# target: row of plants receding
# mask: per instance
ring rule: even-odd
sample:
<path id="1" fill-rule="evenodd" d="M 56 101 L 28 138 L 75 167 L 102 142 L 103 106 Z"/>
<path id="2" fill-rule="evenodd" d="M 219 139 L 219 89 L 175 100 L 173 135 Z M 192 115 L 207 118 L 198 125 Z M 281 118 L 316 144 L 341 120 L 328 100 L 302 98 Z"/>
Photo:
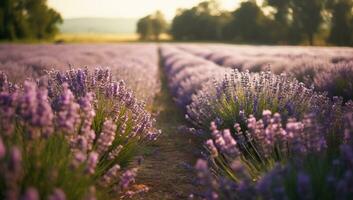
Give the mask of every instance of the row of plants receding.
<path id="1" fill-rule="evenodd" d="M 327 92 L 329 97 L 338 96 L 343 97 L 345 101 L 353 99 L 353 69 L 353 50 L 349 48 L 319 47 L 288 47 L 284 46 L 280 47 L 270 46 L 243 46 L 221 45 L 205 45 L 203 49 L 193 45 L 180 45 L 179 48 L 209 60 L 221 66 L 237 69 L 240 71 L 260 72 L 269 70 L 276 74 L 286 73 L 291 76 L 304 83 L 308 87 L 314 86 L 315 91 Z"/>
<path id="2" fill-rule="evenodd" d="M 94 70 L 98 66 L 111 68 L 113 76 L 118 80 L 124 80 L 129 87 L 133 91 L 137 98 L 145 100 L 147 104 L 151 104 L 155 95 L 160 88 L 158 76 L 158 62 L 157 45 L 153 44 L 79 44 L 72 44 L 59 45 L 49 44 L 25 45 L 23 44 L 0 44 L 0 70 L 6 73 L 11 81 L 16 82 L 24 81 L 27 77 L 35 78 L 39 78 L 47 73 L 44 73 L 54 68 L 62 71 L 82 66 L 86 67 L 90 70 Z"/>
<path id="3" fill-rule="evenodd" d="M 50 199 L 54 200 L 75 199 L 106 199 L 138 192 L 129 190 L 129 186 L 133 183 L 138 169 L 129 165 L 143 145 L 156 139 L 160 132 L 154 128 L 154 119 L 145 108 L 145 103 L 135 98 L 133 92 L 129 90 L 123 81 L 115 81 L 109 69 L 97 69 L 91 72 L 86 69 L 77 69 L 63 72 L 52 70 L 44 77 L 36 81 L 26 81 L 21 85 L 14 84 L 8 81 L 6 74 L 0 72 L 0 199 Z"/>
<path id="4" fill-rule="evenodd" d="M 209 200 L 218 199 L 350 199 L 353 195 L 352 185 L 353 181 L 353 103 L 349 101 L 345 103 L 341 97 L 330 98 L 307 87 L 293 78 L 284 74 L 276 75 L 269 72 L 259 72 L 255 73 L 234 71 L 227 71 L 225 77 L 217 76 L 212 82 L 213 73 L 223 68 L 214 64 L 200 79 L 197 70 L 189 70 L 189 65 L 196 69 L 201 69 L 205 62 L 193 63 L 192 57 L 196 57 L 170 46 L 163 46 L 162 53 L 167 73 L 171 81 L 177 79 L 176 85 L 171 85 L 181 90 L 191 87 L 197 93 L 193 95 L 182 91 L 175 94 L 191 100 L 189 105 L 183 105 L 186 110 L 186 118 L 193 124 L 196 129 L 195 133 L 206 138 L 204 156 L 197 161 L 195 168 L 199 183 L 207 189 L 202 193 L 195 193 L 190 196 Z"/>

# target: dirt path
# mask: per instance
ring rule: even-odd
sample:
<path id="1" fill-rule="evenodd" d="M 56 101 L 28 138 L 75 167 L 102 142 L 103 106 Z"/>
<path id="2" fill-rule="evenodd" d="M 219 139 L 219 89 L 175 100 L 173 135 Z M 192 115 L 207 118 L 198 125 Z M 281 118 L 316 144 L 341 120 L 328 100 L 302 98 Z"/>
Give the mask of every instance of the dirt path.
<path id="1" fill-rule="evenodd" d="M 162 86 L 161 91 L 156 97 L 154 104 L 154 109 L 155 113 L 159 113 L 157 117 L 157 128 L 161 129 L 163 133 L 158 139 L 158 140 L 147 148 L 144 153 L 144 160 L 137 177 L 136 181 L 138 183 L 147 185 L 150 189 L 150 191 L 133 197 L 133 199 L 154 200 L 172 200 L 187 199 L 190 193 L 195 191 L 197 188 L 192 183 L 194 176 L 192 172 L 185 167 L 185 162 L 193 166 L 197 158 L 197 139 L 191 137 L 185 133 L 181 133 L 177 128 L 181 125 L 185 125 L 184 115 L 172 100 L 167 84 L 167 79 L 161 66 L 160 68 L 160 75 Z"/>

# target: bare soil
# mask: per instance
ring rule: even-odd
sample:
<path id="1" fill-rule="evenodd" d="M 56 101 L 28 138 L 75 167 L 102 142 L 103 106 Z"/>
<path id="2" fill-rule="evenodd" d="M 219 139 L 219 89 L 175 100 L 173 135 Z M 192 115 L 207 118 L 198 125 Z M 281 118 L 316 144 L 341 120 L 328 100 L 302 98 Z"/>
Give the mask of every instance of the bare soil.
<path id="1" fill-rule="evenodd" d="M 140 168 L 136 179 L 136 183 L 145 185 L 150 188 L 148 192 L 139 194 L 132 197 L 132 199 L 143 200 L 172 200 L 187 199 L 190 194 L 199 190 L 193 183 L 195 178 L 194 172 L 186 166 L 193 166 L 199 157 L 200 142 L 198 138 L 182 131 L 178 128 L 188 123 L 184 120 L 184 114 L 176 105 L 173 100 L 168 88 L 167 79 L 162 66 L 160 68 L 161 90 L 154 100 L 153 112 L 157 114 L 157 128 L 162 130 L 162 135 L 154 143 L 144 150 L 144 160 Z"/>

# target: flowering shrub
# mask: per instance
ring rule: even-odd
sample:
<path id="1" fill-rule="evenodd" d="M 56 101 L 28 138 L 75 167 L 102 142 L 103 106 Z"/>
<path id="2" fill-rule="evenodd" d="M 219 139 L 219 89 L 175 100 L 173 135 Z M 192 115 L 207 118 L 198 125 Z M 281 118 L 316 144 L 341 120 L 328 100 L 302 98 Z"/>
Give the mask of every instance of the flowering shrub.
<path id="1" fill-rule="evenodd" d="M 321 198 L 330 199 L 349 199 L 353 193 L 351 188 L 352 180 L 352 165 L 353 157 L 352 140 L 353 116 L 351 111 L 341 118 L 345 120 L 345 127 L 342 131 L 344 136 L 340 140 L 340 145 L 338 151 L 331 151 L 326 135 L 329 131 L 321 128 L 315 122 L 313 117 L 308 116 L 300 122 L 290 120 L 283 128 L 281 124 L 281 118 L 279 114 L 272 115 L 268 110 L 263 112 L 263 119 L 258 121 L 252 116 L 248 119 L 248 131 L 244 134 L 236 123 L 237 132 L 233 138 L 228 130 L 218 131 L 213 122 L 211 126 L 213 140 L 207 140 L 206 145 L 210 153 L 208 160 L 200 159 L 195 166 L 200 184 L 206 185 L 207 191 L 201 195 L 204 199 L 317 199 Z"/>
<path id="2" fill-rule="evenodd" d="M 86 70 L 78 69 L 65 72 L 51 71 L 46 81 L 41 79 L 38 84 L 26 81 L 23 87 L 19 88 L 8 82 L 7 78 L 2 72 L 0 78 L 0 166 L 2 170 L 0 174 L 1 185 L 0 196 L 7 199 L 38 197 L 52 199 L 79 199 L 86 198 L 91 199 L 95 196 L 105 199 L 107 195 L 123 192 L 134 180 L 136 169 L 126 170 L 127 165 L 132 159 L 140 145 L 157 137 L 159 132 L 153 128 L 154 120 L 148 112 L 144 110 L 144 104 L 138 101 L 122 82 L 113 82 L 110 70 L 97 69 L 92 75 Z"/>
<path id="3" fill-rule="evenodd" d="M 318 90 L 327 92 L 329 96 L 333 97 L 334 96 L 339 96 L 343 97 L 346 101 L 348 100 L 352 100 L 353 98 L 353 62 L 349 62 L 351 63 L 341 63 L 337 64 L 326 70 L 319 73 L 315 76 L 314 81 L 315 86 Z"/>
<path id="4" fill-rule="evenodd" d="M 234 70 L 235 71 L 223 80 L 213 83 L 213 85 L 206 86 L 194 96 L 191 104 L 187 106 L 187 118 L 196 126 L 205 130 L 209 127 L 210 122 L 215 120 L 220 127 L 228 128 L 232 127 L 235 121 L 245 128 L 245 122 L 246 116 L 253 114 L 256 118 L 261 117 L 262 111 L 268 109 L 274 112 L 279 112 L 285 120 L 291 117 L 302 118 L 305 113 L 322 111 L 317 107 L 319 101 L 322 106 L 326 104 L 326 98 L 318 94 L 314 93 L 312 89 L 308 89 L 301 83 L 285 75 L 275 75 L 270 72 L 251 73 L 247 72 L 241 72 Z"/>

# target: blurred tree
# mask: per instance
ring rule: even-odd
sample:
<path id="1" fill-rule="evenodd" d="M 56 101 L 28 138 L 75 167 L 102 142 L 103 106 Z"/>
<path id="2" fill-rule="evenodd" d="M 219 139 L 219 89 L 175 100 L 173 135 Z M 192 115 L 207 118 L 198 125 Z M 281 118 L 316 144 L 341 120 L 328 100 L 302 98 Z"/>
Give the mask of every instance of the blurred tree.
<path id="1" fill-rule="evenodd" d="M 137 32 L 140 36 L 141 41 L 142 40 L 147 40 L 154 39 L 158 41 L 159 39 L 161 34 L 167 32 L 168 26 L 163 14 L 161 11 L 156 11 L 154 14 L 146 16 L 140 19 L 137 24 Z"/>
<path id="2" fill-rule="evenodd" d="M 62 23 L 62 19 L 59 13 L 52 9 L 47 6 L 47 0 L 2 0 L 0 3 L 0 38 L 14 40 L 12 39 L 31 38 L 35 38 L 40 39 L 47 38 L 51 37 L 58 32 L 57 24 Z"/>
<path id="3" fill-rule="evenodd" d="M 226 12 L 221 10 L 217 0 L 210 0 L 202 2 L 195 6 L 189 9 L 179 9 L 172 22 L 170 31 L 175 40 L 234 40 L 239 42 L 264 43 L 300 44 L 303 40 L 307 40 L 310 45 L 314 44 L 316 36 L 322 39 L 327 36 L 330 30 L 331 30 L 327 41 L 339 45 L 353 44 L 353 13 L 352 8 L 353 4 L 353 0 L 263 0 L 263 7 L 259 7 L 256 0 L 243 0 L 238 8 L 233 12 Z M 141 21 L 138 25 L 138 32 L 144 32 L 147 34 L 141 35 L 144 38 L 149 35 L 154 34 L 152 25 L 148 25 L 147 21 L 153 21 L 153 18 L 159 18 L 151 16 Z M 157 31 L 159 26 L 158 22 L 155 26 Z M 158 35 L 153 37 L 158 39 Z"/>
<path id="4" fill-rule="evenodd" d="M 323 20 L 322 13 L 324 6 L 324 1 L 322 0 L 291 0 L 291 4 L 292 18 L 293 19 L 292 26 L 292 30 L 300 30 L 300 31 L 296 33 L 294 31 L 290 31 L 298 36 L 296 37 L 301 37 L 297 34 L 302 34 L 306 35 L 310 45 L 314 45 L 314 36 L 317 32 Z"/>
<path id="5" fill-rule="evenodd" d="M 59 13 L 52 9 L 47 7 L 46 2 L 47 4 L 46 0 L 26 0 L 25 5 L 27 13 L 26 13 L 29 25 L 31 28 L 32 36 L 35 38 L 41 39 L 48 38 L 52 36 L 58 32 L 58 29 L 56 25 L 58 23 L 62 23 L 62 19 Z"/>
<path id="6" fill-rule="evenodd" d="M 221 12 L 217 1 L 213 0 L 209 1 L 205 1 L 200 3 L 196 6 L 189 9 L 182 9 L 178 10 L 177 14 L 174 18 L 172 22 L 171 29 L 171 33 L 175 39 L 180 40 L 221 40 L 223 35 L 222 31 L 227 21 L 228 16 L 226 12 Z"/>
<path id="7" fill-rule="evenodd" d="M 274 8 L 275 9 L 274 18 L 274 27 L 276 31 L 273 31 L 273 38 L 282 43 L 288 43 L 289 26 L 290 20 L 289 21 L 290 13 L 290 1 L 288 0 L 265 0 L 264 3 L 265 6 L 270 6 Z"/>
<path id="8" fill-rule="evenodd" d="M 140 39 L 143 40 L 148 40 L 152 33 L 151 34 L 152 29 L 150 21 L 150 15 L 140 18 L 137 24 L 137 32 L 140 36 Z"/>
<path id="9" fill-rule="evenodd" d="M 152 32 L 154 36 L 155 40 L 157 40 L 158 41 L 161 34 L 166 32 L 168 27 L 167 23 L 162 12 L 160 11 L 156 11 L 152 17 Z"/>
<path id="10" fill-rule="evenodd" d="M 179 9 L 171 24 L 171 33 L 175 40 L 189 40 L 196 39 L 195 28 L 194 26 L 197 24 L 191 23 L 197 21 L 196 16 L 193 10 L 191 9 Z"/>
<path id="11" fill-rule="evenodd" d="M 22 1 L 18 0 L 2 0 L 4 1 L 0 1 L 0 8 L 2 15 L 0 24 L 3 24 L 0 28 L 0 38 L 7 39 L 13 39 L 22 38 L 28 36 L 28 24 L 23 13 L 22 12 L 24 9 L 24 5 Z"/>
<path id="12" fill-rule="evenodd" d="M 239 41 L 256 42 L 271 42 L 272 38 L 271 37 L 271 31 L 273 27 L 272 20 L 267 17 L 256 3 L 256 1 L 247 1 L 241 3 L 239 8 L 233 12 L 233 18 L 229 23 L 226 28 L 225 35 L 227 39 Z"/>
<path id="13" fill-rule="evenodd" d="M 331 25 L 330 36 L 329 34 L 328 42 L 332 43 L 333 44 L 342 46 L 345 45 L 353 45 L 353 1 L 349 0 L 328 0 L 327 5 L 328 9 L 330 10 L 332 14 Z"/>

